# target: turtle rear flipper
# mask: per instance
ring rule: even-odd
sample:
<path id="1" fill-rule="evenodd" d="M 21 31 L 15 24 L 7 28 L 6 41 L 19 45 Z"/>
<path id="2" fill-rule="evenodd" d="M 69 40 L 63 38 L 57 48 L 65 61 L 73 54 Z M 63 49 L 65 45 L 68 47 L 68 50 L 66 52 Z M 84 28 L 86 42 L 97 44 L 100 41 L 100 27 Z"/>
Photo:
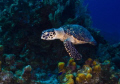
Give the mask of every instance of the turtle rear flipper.
<path id="1" fill-rule="evenodd" d="M 82 57 L 82 55 L 77 51 L 72 43 L 73 42 L 71 42 L 67 40 L 66 40 L 63 42 L 66 50 L 70 56 L 71 57 L 77 60 L 80 60 Z"/>

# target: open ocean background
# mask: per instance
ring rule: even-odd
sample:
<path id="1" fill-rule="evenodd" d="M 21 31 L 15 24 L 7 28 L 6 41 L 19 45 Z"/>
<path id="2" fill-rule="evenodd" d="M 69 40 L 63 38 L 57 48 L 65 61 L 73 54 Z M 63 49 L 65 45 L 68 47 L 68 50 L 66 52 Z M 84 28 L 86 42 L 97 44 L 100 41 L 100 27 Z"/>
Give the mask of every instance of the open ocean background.
<path id="1" fill-rule="evenodd" d="M 111 44 L 120 42 L 120 0 L 84 0 L 84 3 L 85 5 L 88 4 L 88 9 L 92 18 L 93 24 L 93 28 L 97 28 L 101 30 L 101 34 L 104 36 L 107 41 L 109 41 L 110 44 L 111 42 Z"/>

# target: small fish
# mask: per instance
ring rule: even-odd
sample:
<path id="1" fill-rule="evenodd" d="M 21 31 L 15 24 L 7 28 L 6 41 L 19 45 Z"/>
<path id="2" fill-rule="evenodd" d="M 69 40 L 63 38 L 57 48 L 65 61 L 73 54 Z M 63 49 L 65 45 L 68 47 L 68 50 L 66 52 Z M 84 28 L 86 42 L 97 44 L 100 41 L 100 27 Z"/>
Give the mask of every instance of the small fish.
<path id="1" fill-rule="evenodd" d="M 60 72 L 56 75 L 59 76 L 63 74 L 63 72 Z M 51 75 L 53 74 L 48 74 L 49 77 L 53 76 Z"/>
<path id="2" fill-rule="evenodd" d="M 51 74 L 47 75 L 50 77 L 53 75 Z"/>
<path id="3" fill-rule="evenodd" d="M 58 76 L 62 75 L 63 72 L 60 72 L 59 71 Z"/>

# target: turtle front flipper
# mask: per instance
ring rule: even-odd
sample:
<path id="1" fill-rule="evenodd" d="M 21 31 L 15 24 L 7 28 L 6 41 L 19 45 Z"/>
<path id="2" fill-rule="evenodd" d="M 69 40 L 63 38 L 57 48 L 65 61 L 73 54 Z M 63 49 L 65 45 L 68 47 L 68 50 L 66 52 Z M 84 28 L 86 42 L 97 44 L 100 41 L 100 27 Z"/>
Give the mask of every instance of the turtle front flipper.
<path id="1" fill-rule="evenodd" d="M 80 60 L 82 57 L 82 55 L 77 51 L 72 43 L 73 42 L 68 41 L 70 40 L 66 40 L 63 42 L 66 50 L 70 56 L 71 57 L 77 60 Z"/>

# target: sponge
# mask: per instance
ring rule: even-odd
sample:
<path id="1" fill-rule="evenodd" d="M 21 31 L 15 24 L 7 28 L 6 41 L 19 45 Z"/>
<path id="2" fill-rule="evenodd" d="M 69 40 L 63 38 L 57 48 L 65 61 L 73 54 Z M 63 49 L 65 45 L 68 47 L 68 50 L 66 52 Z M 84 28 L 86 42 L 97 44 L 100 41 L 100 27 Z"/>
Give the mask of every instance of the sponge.
<path id="1" fill-rule="evenodd" d="M 65 64 L 64 62 L 59 62 L 58 65 L 59 70 L 62 70 L 64 68 Z"/>

